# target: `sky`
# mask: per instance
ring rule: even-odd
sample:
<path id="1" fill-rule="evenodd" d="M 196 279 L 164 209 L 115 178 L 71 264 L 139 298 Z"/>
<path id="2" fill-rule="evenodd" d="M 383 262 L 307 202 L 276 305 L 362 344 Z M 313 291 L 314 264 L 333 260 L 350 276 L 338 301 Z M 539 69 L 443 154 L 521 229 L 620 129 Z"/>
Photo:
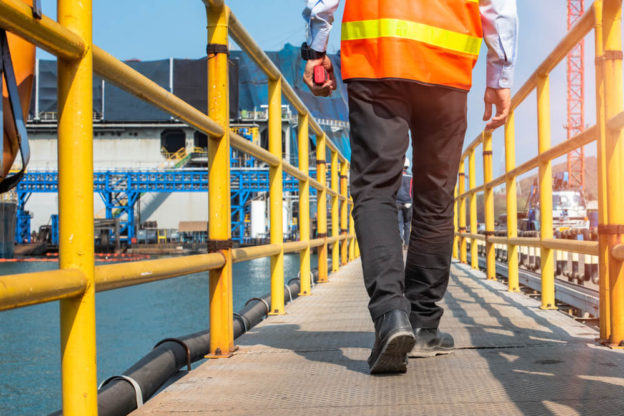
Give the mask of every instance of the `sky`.
<path id="1" fill-rule="evenodd" d="M 199 58 L 205 55 L 206 37 L 205 7 L 200 0 L 93 0 L 93 42 L 119 59 L 157 60 L 170 57 L 181 58 Z M 513 93 L 525 82 L 566 33 L 567 0 L 517 0 L 520 25 L 519 51 Z M 231 10 L 264 50 L 279 50 L 286 42 L 299 46 L 305 39 L 305 23 L 300 15 L 306 0 L 225 0 Z M 535 97 L 534 91 L 516 112 L 516 141 L 517 165 L 537 155 L 537 127 Z M 553 145 L 566 139 L 566 83 L 565 60 L 551 75 L 551 134 Z M 468 128 L 466 144 L 470 143 L 482 130 L 483 96 L 485 85 L 485 53 L 487 49 L 484 44 L 481 56 L 474 72 L 474 84 L 468 99 Z M 591 33 L 586 38 L 585 109 L 586 123 L 589 127 L 595 123 L 593 53 L 594 37 Z M 494 134 L 493 164 L 496 176 L 504 172 L 504 153 L 502 129 Z M 344 4 L 343 0 L 329 41 L 328 52 L 335 53 L 340 49 L 340 21 Z M 56 2 L 43 1 L 44 14 L 56 19 Z M 586 154 L 595 154 L 595 145 L 586 147 Z M 39 58 L 50 59 L 50 55 L 44 52 L 39 54 Z M 585 8 L 591 4 L 591 0 L 585 0 Z M 477 166 L 482 159 L 477 155 Z M 232 49 L 237 49 L 236 44 L 231 44 Z"/>

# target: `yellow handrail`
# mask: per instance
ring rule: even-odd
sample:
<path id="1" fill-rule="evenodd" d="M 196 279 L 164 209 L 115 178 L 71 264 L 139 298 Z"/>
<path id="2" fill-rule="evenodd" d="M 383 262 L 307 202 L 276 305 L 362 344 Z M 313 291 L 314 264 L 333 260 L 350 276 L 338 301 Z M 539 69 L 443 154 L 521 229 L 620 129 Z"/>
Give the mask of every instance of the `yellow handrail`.
<path id="1" fill-rule="evenodd" d="M 58 0 L 58 23 L 45 16 L 39 20 L 33 18 L 30 7 L 17 0 L 0 0 L 0 26 L 25 38 L 59 58 L 59 170 L 60 270 L 0 277 L 0 286 L 8 288 L 0 300 L 0 311 L 57 300 L 61 303 L 63 413 L 67 415 L 97 414 L 94 295 L 96 291 L 105 291 L 203 271 L 210 271 L 210 357 L 228 356 L 234 351 L 232 319 L 233 310 L 231 276 L 233 263 L 271 255 L 271 314 L 284 313 L 284 285 L 283 254 L 289 252 L 300 252 L 301 296 L 310 294 L 310 249 L 318 248 L 319 282 L 327 281 L 328 244 L 333 246 L 333 269 L 360 255 L 351 218 L 346 217 L 354 205 L 348 194 L 346 175 L 350 164 L 326 135 L 292 87 L 243 27 L 222 0 L 205 0 L 208 23 L 208 43 L 228 46 L 228 34 L 259 64 L 269 79 L 269 150 L 265 149 L 229 130 L 227 56 L 219 52 L 208 60 L 208 116 L 198 110 L 93 44 L 91 37 L 91 1 Z M 214 252 L 202 255 L 94 267 L 93 239 L 92 92 L 91 84 L 94 72 L 123 89 L 167 112 L 208 135 L 209 186 L 209 244 Z M 271 245 L 232 249 L 231 243 L 229 171 L 231 146 L 270 165 Z M 300 241 L 284 243 L 282 231 L 282 171 L 300 180 Z M 299 168 L 282 160 L 281 141 L 281 98 L 282 93 L 299 114 Z M 309 186 L 317 188 L 318 238 L 310 239 Z M 317 179 L 309 177 L 309 128 L 317 137 Z M 332 235 L 327 235 L 327 194 L 332 195 Z M 331 153 L 331 188 L 327 183 L 327 150 Z"/>
<path id="2" fill-rule="evenodd" d="M 622 179 L 624 158 L 624 106 L 623 102 L 621 18 L 622 0 L 596 0 L 588 10 L 512 98 L 512 111 L 505 127 L 505 174 L 493 179 L 491 173 L 491 135 L 486 132 L 480 135 L 467 146 L 461 157 L 458 192 L 456 197 L 459 228 L 456 234 L 459 245 L 455 250 L 461 262 L 466 262 L 466 240 L 471 239 L 473 256 L 476 252 L 476 240 L 486 241 L 487 277 L 495 277 L 494 244 L 507 244 L 509 291 L 518 291 L 518 246 L 536 247 L 541 253 L 542 309 L 555 309 L 554 286 L 554 264 L 553 249 L 599 257 L 600 335 L 603 341 L 613 347 L 624 347 L 624 248 L 619 243 L 624 235 L 624 192 Z M 552 224 L 552 160 L 597 140 L 598 164 L 599 237 L 598 242 L 573 241 L 554 239 Z M 593 29 L 595 33 L 596 82 L 596 125 L 555 147 L 550 144 L 550 117 L 549 76 L 554 67 Z M 541 224 L 539 238 L 517 238 L 517 220 L 516 181 L 519 176 L 535 168 L 539 168 L 539 185 Z M 520 165 L 515 167 L 514 110 L 536 89 L 537 91 L 538 138 L 538 155 Z M 507 189 L 507 237 L 493 237 L 494 214 L 491 196 L 494 187 L 504 184 Z M 484 145 L 484 185 L 476 186 L 474 178 L 476 173 L 471 166 L 469 190 L 464 189 L 464 159 L 469 158 L 472 166 L 478 145 Z M 484 192 L 486 235 L 476 234 L 476 205 L 473 219 L 472 204 L 479 192 Z M 465 201 L 467 197 L 471 199 L 470 233 L 465 233 Z M 474 256 L 471 260 L 472 268 L 478 268 Z"/>

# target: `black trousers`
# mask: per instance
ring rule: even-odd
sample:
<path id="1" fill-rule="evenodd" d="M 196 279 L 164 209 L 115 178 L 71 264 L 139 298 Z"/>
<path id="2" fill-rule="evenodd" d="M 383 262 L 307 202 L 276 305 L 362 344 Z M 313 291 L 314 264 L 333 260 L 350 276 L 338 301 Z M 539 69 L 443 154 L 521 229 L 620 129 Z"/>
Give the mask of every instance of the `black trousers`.
<path id="1" fill-rule="evenodd" d="M 453 236 L 453 200 L 458 168 L 466 127 L 466 92 L 448 88 L 423 85 L 407 81 L 380 81 L 352 81 L 348 83 L 348 89 L 351 132 L 351 193 L 353 197 L 355 228 L 361 253 L 365 286 L 370 297 L 369 308 L 373 321 L 392 309 L 402 309 L 408 313 L 413 327 L 437 328 L 444 310 L 436 304 L 445 294 L 449 278 Z M 401 182 L 401 174 L 411 132 L 413 152 L 413 186 L 412 226 L 406 263 L 404 264 L 401 241 L 397 224 L 396 196 Z"/>

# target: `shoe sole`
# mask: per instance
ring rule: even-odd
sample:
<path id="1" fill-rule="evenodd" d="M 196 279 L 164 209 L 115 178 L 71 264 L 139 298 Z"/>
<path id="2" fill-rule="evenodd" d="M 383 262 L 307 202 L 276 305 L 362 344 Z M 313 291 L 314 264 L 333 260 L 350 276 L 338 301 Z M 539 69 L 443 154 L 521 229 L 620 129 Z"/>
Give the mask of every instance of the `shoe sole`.
<path id="1" fill-rule="evenodd" d="M 407 353 L 414 347 L 416 340 L 411 332 L 399 332 L 392 335 L 384 346 L 377 359 L 370 368 L 370 374 L 395 373 L 405 373 L 407 370 Z"/>
<path id="2" fill-rule="evenodd" d="M 446 355 L 450 354 L 455 350 L 439 350 L 435 351 L 420 351 L 415 353 L 409 352 L 408 355 L 409 358 L 427 358 L 434 357 L 438 355 Z"/>

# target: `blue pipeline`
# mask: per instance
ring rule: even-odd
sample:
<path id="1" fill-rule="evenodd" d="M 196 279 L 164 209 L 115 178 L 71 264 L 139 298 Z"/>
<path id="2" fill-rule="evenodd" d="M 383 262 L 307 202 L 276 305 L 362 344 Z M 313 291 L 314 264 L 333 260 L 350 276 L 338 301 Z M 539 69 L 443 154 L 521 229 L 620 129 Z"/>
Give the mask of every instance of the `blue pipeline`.
<path id="1" fill-rule="evenodd" d="M 135 205 L 142 193 L 153 192 L 159 193 L 188 192 L 208 192 L 208 170 L 145 171 L 129 170 L 94 172 L 94 191 L 99 194 L 106 208 L 106 219 L 120 218 L 120 232 L 129 243 L 135 235 Z M 269 169 L 253 168 L 231 168 L 231 179 L 232 236 L 235 241 L 242 242 L 245 226 L 245 216 L 248 210 L 247 202 L 257 194 L 269 191 Z M 32 193 L 58 193 L 58 171 L 28 171 L 16 188 L 18 204 L 16 227 L 16 242 L 30 242 L 30 217 L 24 208 Z M 284 192 L 298 193 L 298 180 L 284 174 L 283 183 Z M 309 172 L 312 177 L 315 172 Z"/>

